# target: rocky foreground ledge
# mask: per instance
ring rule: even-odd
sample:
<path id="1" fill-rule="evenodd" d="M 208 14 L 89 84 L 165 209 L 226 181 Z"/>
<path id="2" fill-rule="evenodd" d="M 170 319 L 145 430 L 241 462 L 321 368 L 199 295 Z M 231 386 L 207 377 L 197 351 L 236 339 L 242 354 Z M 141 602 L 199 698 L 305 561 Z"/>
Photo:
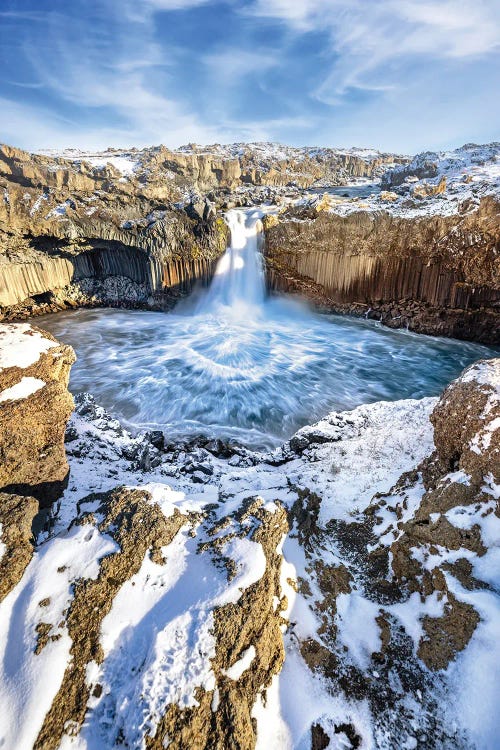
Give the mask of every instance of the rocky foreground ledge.
<path id="1" fill-rule="evenodd" d="M 376 748 L 494 750 L 500 729 L 496 706 L 499 682 L 500 410 L 500 359 L 471 365 L 439 398 L 378 403 L 330 415 L 315 425 L 304 428 L 273 454 L 258 454 L 214 440 L 172 445 L 156 432 L 132 437 L 88 395 L 78 396 L 65 436 L 70 480 L 62 495 L 53 490 L 52 521 L 30 541 L 30 522 L 39 501 L 5 490 L 17 470 L 15 456 L 2 463 L 4 491 L 0 498 L 0 582 L 0 744 L 10 750 L 73 748 Z M 71 406 L 65 384 L 72 353 L 35 329 L 20 325 L 0 328 L 14 342 L 30 339 L 31 349 L 10 347 L 0 399 L 1 418 L 19 402 L 26 408 L 17 412 L 17 429 L 36 433 L 38 423 L 64 424 Z M 61 480 L 49 449 L 38 454 L 37 478 Z M 57 389 L 52 399 L 41 398 L 44 387 Z M 23 378 L 45 382 L 36 391 Z M 60 360 L 60 378 L 52 368 Z"/>

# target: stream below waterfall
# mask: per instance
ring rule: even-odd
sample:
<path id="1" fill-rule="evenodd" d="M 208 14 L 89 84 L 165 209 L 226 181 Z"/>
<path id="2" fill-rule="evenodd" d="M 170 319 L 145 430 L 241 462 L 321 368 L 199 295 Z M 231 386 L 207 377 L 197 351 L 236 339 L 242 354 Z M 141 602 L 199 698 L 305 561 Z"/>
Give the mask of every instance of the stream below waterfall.
<path id="1" fill-rule="evenodd" d="M 466 366 L 479 358 L 495 356 L 495 351 L 481 345 L 387 329 L 372 321 L 313 312 L 303 303 L 289 297 L 267 297 L 260 246 L 262 239 L 261 210 L 230 210 L 226 217 L 231 233 L 231 245 L 220 260 L 211 286 L 181 302 L 172 313 L 108 309 L 81 310 L 45 316 L 39 323 L 63 342 L 73 345 L 78 357 L 72 369 L 70 385 L 72 392 L 90 391 L 99 403 L 131 429 L 163 429 L 169 441 L 200 434 L 235 439 L 256 450 L 274 447 L 304 424 L 313 422 L 332 410 L 348 410 L 362 403 L 437 395 Z"/>

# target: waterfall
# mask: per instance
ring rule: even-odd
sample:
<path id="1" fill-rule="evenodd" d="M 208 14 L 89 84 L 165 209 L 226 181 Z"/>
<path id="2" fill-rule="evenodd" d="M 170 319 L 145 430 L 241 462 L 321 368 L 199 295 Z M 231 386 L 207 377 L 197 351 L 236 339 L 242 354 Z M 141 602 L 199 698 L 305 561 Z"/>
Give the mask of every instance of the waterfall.
<path id="1" fill-rule="evenodd" d="M 213 280 L 208 290 L 198 303 L 196 313 L 212 313 L 221 307 L 229 308 L 233 315 L 243 314 L 249 307 L 260 308 L 263 304 L 265 296 L 265 282 L 262 256 L 260 250 L 263 241 L 262 210 L 256 209 L 231 209 L 225 216 L 225 220 L 230 230 L 230 241 L 229 246 L 217 265 Z"/>

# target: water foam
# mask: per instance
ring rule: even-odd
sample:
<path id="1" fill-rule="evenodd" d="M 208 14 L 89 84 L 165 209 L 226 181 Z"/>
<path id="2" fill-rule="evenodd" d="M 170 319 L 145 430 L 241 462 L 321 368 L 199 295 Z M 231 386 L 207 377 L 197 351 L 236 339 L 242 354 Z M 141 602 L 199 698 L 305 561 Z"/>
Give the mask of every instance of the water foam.
<path id="1" fill-rule="evenodd" d="M 83 310 L 46 317 L 42 325 L 76 349 L 78 359 L 72 370 L 71 385 L 73 391 L 91 391 L 100 403 L 130 426 L 161 428 L 172 439 L 200 433 L 237 439 L 253 447 L 272 447 L 293 434 L 296 429 L 325 415 L 328 411 L 350 409 L 362 403 L 435 395 L 467 365 L 481 357 L 495 356 L 493 351 L 484 346 L 390 330 L 369 321 L 315 313 L 303 304 L 285 297 L 266 297 L 262 257 L 262 210 L 231 210 L 226 217 L 231 231 L 231 244 L 219 263 L 211 287 L 168 314 L 149 312 L 110 310 Z"/>

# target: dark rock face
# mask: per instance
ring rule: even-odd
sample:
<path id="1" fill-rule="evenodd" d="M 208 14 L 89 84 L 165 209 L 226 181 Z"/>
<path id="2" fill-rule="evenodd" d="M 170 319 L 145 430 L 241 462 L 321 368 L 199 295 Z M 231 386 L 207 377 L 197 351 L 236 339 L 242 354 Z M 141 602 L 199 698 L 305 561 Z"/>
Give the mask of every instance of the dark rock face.
<path id="1" fill-rule="evenodd" d="M 176 297 L 188 293 L 196 282 L 207 283 L 213 273 L 214 263 L 226 248 L 227 230 L 224 221 L 216 216 L 213 203 L 204 199 L 183 206 L 188 185 L 182 188 L 156 164 L 158 153 L 149 154 L 141 168 L 148 177 L 144 182 L 141 171 L 125 178 L 114 167 L 95 168 L 83 161 L 75 162 L 34 155 L 15 149 L 0 146 L 0 189 L 4 192 L 0 205 L 0 319 L 14 319 L 76 306 L 104 305 L 163 308 L 172 304 Z"/>
<path id="2" fill-rule="evenodd" d="M 391 327 L 407 327 L 418 332 L 452 336 L 500 344 L 500 269 L 498 254 L 500 241 L 499 206 L 493 199 L 485 198 L 477 210 L 464 215 L 405 218 L 382 212 L 375 213 L 359 212 L 344 217 L 323 211 L 315 215 L 291 210 L 282 214 L 278 222 L 269 224 L 266 229 L 266 254 L 270 287 L 280 291 L 297 292 L 332 309 L 375 317 Z"/>
<path id="3" fill-rule="evenodd" d="M 212 276 L 217 259 L 226 248 L 227 230 L 224 220 L 211 217 L 209 221 L 192 219 L 183 211 L 171 209 L 163 219 L 150 228 L 135 226 L 125 231 L 105 222 L 88 227 L 84 218 L 75 213 L 64 226 L 52 227 L 59 237 L 29 235 L 36 229 L 26 223 L 25 245 L 10 262 L 0 256 L 0 318 L 11 319 L 80 306 L 111 306 L 167 308 L 180 296 L 186 295 L 196 283 L 207 284 Z M 78 233 L 78 239 L 71 238 L 74 233 Z"/>

